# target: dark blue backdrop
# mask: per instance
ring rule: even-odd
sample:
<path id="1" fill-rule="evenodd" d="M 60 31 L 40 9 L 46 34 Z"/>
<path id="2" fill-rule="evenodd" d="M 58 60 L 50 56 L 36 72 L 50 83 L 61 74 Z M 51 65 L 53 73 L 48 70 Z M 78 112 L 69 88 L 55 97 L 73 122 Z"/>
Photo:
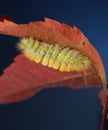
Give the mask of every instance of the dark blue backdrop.
<path id="1" fill-rule="evenodd" d="M 0 105 L 0 130 L 59 130 L 99 130 L 101 118 L 101 107 L 100 102 L 97 95 L 100 89 L 93 88 L 89 89 L 77 90 L 73 90 L 66 88 L 56 88 L 54 89 L 44 90 L 40 92 L 34 97 L 30 99 L 23 102 L 7 105 Z M 106 73 L 108 73 L 108 57 L 107 59 L 108 51 L 108 5 L 107 0 L 92 0 L 88 1 L 70 0 L 72 1 L 66 0 L 29 0 L 31 1 L 23 0 L 10 0 L 12 1 L 0 0 L 0 15 L 7 15 L 11 17 L 15 21 L 18 23 L 27 23 L 30 21 L 41 20 L 45 17 L 52 18 L 57 20 L 61 22 L 64 22 L 71 25 L 75 25 L 81 29 L 91 42 L 97 49 L 102 57 L 104 65 L 105 65 Z M 3 69 L 11 63 L 12 63 L 14 57 L 19 53 L 16 49 L 16 44 L 15 44 L 18 40 L 17 38 L 6 36 L 0 35 L 0 73 L 2 73 Z"/>

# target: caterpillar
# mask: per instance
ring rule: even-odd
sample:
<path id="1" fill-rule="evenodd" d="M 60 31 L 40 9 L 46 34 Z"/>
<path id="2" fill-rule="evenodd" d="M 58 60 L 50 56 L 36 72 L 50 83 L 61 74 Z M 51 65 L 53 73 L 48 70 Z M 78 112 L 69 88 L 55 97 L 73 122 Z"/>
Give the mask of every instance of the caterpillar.
<path id="1" fill-rule="evenodd" d="M 54 69 L 58 69 L 60 71 L 64 72 L 77 71 L 81 71 L 86 70 L 90 67 L 91 63 L 92 63 L 90 59 L 81 52 L 73 48 L 70 48 L 70 47 L 57 44 L 51 43 L 53 44 L 47 44 L 47 43 L 32 39 L 33 38 L 22 38 L 18 44 L 17 45 L 19 50 L 23 53 L 25 57 L 32 61 L 37 62 L 35 63 L 40 63 L 45 66 L 47 66 Z"/>

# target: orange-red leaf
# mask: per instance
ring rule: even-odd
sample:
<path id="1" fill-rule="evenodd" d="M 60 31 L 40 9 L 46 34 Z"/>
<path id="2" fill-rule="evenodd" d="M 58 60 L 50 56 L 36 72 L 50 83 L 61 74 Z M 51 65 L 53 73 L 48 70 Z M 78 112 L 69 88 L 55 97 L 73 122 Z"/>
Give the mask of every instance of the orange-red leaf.
<path id="1" fill-rule="evenodd" d="M 41 41 L 44 41 L 49 44 L 52 43 L 63 45 L 74 48 L 80 51 L 85 55 L 91 59 L 93 63 L 91 67 L 86 71 L 80 72 L 61 72 L 57 70 L 52 69 L 30 61 L 23 56 L 24 55 L 18 55 L 20 56 L 16 57 L 15 61 L 11 66 L 7 68 L 2 76 L 1 75 L 0 82 L 0 101 L 1 103 L 14 102 L 22 100 L 27 98 L 33 95 L 38 91 L 43 88 L 53 87 L 58 86 L 68 86 L 72 88 L 82 88 L 90 86 L 106 86 L 106 78 L 104 69 L 103 64 L 99 55 L 96 49 L 92 46 L 88 40 L 78 28 L 74 27 L 72 27 L 66 24 L 62 24 L 57 21 L 46 18 L 44 23 L 40 21 L 36 22 L 31 22 L 28 24 L 17 24 L 11 21 L 7 20 L 0 20 L 0 33 L 8 35 L 15 36 L 22 38 L 24 37 L 29 38 L 37 39 Z"/>
<path id="2" fill-rule="evenodd" d="M 63 86 L 67 86 L 71 88 L 81 88 L 94 86 L 98 86 L 102 85 L 99 77 L 91 68 L 87 73 L 79 72 L 69 72 L 71 73 L 65 72 L 61 72 L 57 70 L 43 66 L 37 63 L 32 62 L 27 59 L 22 55 L 20 55 L 15 58 L 15 62 L 9 67 L 5 70 L 3 75 L 0 78 L 0 103 L 16 102 L 17 101 L 23 100 L 34 95 L 35 93 L 44 88 L 59 87 Z"/>

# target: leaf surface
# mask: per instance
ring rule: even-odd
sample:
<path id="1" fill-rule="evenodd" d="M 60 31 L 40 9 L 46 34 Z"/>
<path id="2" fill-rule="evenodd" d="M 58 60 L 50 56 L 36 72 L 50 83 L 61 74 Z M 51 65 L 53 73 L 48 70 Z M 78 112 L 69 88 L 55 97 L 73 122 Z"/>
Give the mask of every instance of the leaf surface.
<path id="1" fill-rule="evenodd" d="M 5 70 L 3 75 L 1 76 L 0 81 L 0 103 L 14 102 L 18 101 L 23 100 L 34 95 L 35 93 L 44 88 L 48 88 L 57 87 L 67 86 L 71 88 L 81 88 L 95 86 L 99 87 L 98 86 L 102 85 L 101 81 L 99 77 L 94 71 L 95 70 L 90 69 L 87 73 L 80 72 L 69 72 L 71 73 L 65 72 L 61 72 L 57 70 L 55 70 L 51 68 L 46 67 L 40 64 L 30 61 L 22 55 L 20 55 L 15 58 L 15 62 L 9 67 Z"/>

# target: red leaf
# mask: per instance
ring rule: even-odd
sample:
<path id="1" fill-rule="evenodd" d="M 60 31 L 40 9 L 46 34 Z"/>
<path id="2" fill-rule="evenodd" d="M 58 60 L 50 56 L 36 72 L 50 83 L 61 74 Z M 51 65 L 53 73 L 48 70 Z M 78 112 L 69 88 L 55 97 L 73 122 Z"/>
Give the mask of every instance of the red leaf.
<path id="1" fill-rule="evenodd" d="M 58 87 L 63 86 L 68 86 L 71 88 L 81 88 L 94 86 L 98 86 L 102 85 L 99 77 L 93 69 L 88 70 L 88 72 L 86 73 L 80 72 L 69 72 L 71 73 L 65 72 L 61 72 L 57 70 L 52 69 L 30 61 L 23 56 L 24 55 L 20 55 L 15 58 L 15 62 L 9 67 L 5 70 L 3 75 L 1 76 L 0 81 L 0 103 L 5 103 L 14 102 L 18 101 L 23 100 L 34 95 L 35 93 L 44 88 Z M 46 76 L 43 76 L 44 75 Z"/>
<path id="2" fill-rule="evenodd" d="M 3 16 L 0 18 L 0 22 L 4 22 L 4 20 L 8 20 L 11 21 L 13 20 L 9 17 L 7 16 Z"/>
<path id="3" fill-rule="evenodd" d="M 106 78 L 104 69 L 103 64 L 99 55 L 96 49 L 92 46 L 88 40 L 78 28 L 74 27 L 72 28 L 71 26 L 64 24 L 62 24 L 54 20 L 48 19 L 46 17 L 45 22 L 31 22 L 28 24 L 17 24 L 11 21 L 5 20 L 1 20 L 0 25 L 0 33 L 19 37 L 23 37 L 37 39 L 41 41 L 43 41 L 50 44 L 50 43 L 54 43 L 68 46 L 76 49 L 84 53 L 84 55 L 85 55 L 91 59 L 93 63 L 89 70 L 80 72 L 61 72 L 57 70 L 52 69 L 30 61 L 28 60 L 23 56 L 22 55 L 18 56 L 13 64 L 5 70 L 4 74 L 1 76 L 0 81 L 0 103 L 3 103 L 14 102 L 22 100 L 32 96 L 33 95 L 38 91 L 43 88 L 49 88 L 57 86 L 68 86 L 72 88 L 81 88 L 93 86 L 102 86 L 106 87 Z"/>

